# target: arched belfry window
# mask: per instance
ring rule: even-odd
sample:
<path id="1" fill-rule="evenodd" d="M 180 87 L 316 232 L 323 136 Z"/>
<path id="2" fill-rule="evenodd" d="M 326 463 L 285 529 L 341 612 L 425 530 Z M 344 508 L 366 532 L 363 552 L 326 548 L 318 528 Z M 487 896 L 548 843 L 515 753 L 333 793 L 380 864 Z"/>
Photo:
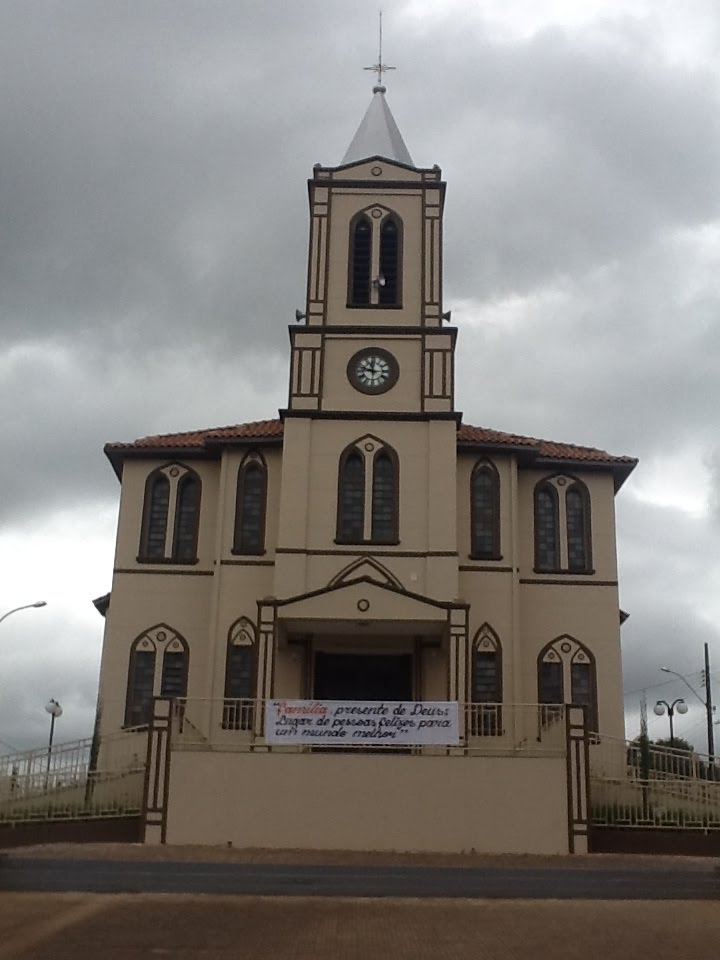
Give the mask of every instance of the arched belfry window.
<path id="1" fill-rule="evenodd" d="M 584 483 L 576 478 L 560 475 L 542 480 L 535 488 L 534 501 L 535 545 L 535 569 L 539 572 L 592 573 L 591 509 L 589 492 Z"/>
<path id="2" fill-rule="evenodd" d="M 158 468 L 149 475 L 146 484 L 138 560 L 142 562 L 171 563 L 196 563 L 201 499 L 201 482 L 199 476 L 191 469 L 181 464 L 174 463 Z"/>
<path id="3" fill-rule="evenodd" d="M 128 675 L 125 721 L 125 726 L 140 726 L 148 724 L 152 716 L 154 696 L 178 698 L 186 697 L 189 662 L 188 644 L 181 635 L 165 624 L 160 624 L 142 633 L 131 645 Z"/>
<path id="4" fill-rule="evenodd" d="M 502 731 L 502 719 L 501 704 L 503 699 L 502 680 L 502 649 L 498 636 L 487 622 L 476 633 L 472 647 L 470 673 L 471 733 L 476 736 L 500 735 Z"/>
<path id="5" fill-rule="evenodd" d="M 595 660 L 589 649 L 579 641 L 568 635 L 563 635 L 545 646 L 538 655 L 538 702 L 542 704 L 576 704 L 586 707 L 587 721 L 591 732 L 598 731 L 596 672 Z"/>
<path id="6" fill-rule="evenodd" d="M 348 446 L 340 456 L 338 483 L 337 543 L 397 543 L 399 538 L 398 527 L 399 505 L 399 474 L 398 457 L 393 449 L 375 437 L 367 436 Z"/>
<path id="7" fill-rule="evenodd" d="M 267 470 L 265 462 L 259 453 L 250 452 L 242 462 L 238 472 L 233 553 L 240 554 L 262 554 L 265 548 L 265 528 L 267 489 Z"/>
<path id="8" fill-rule="evenodd" d="M 223 728 L 228 729 L 251 729 L 253 724 L 253 702 L 255 695 L 256 635 L 255 625 L 247 617 L 242 617 L 231 626 L 228 635 L 224 695 Z"/>
<path id="9" fill-rule="evenodd" d="M 388 216 L 383 220 L 380 230 L 380 246 L 379 267 L 380 265 L 379 303 L 383 305 L 396 305 L 399 301 L 400 233 L 397 221 L 393 216 Z"/>
<path id="10" fill-rule="evenodd" d="M 361 215 L 353 221 L 351 228 L 351 249 L 350 258 L 351 280 L 351 304 L 361 306 L 370 304 L 371 267 L 372 255 L 372 227 L 371 222 L 366 215 Z"/>
<path id="11" fill-rule="evenodd" d="M 382 206 L 374 205 L 358 214 L 351 220 L 348 265 L 348 305 L 352 307 L 401 307 L 402 291 L 402 222 L 398 215 Z"/>
<path id="12" fill-rule="evenodd" d="M 472 558 L 491 560 L 501 558 L 500 545 L 500 481 L 496 467 L 489 460 L 482 460 L 476 464 L 472 472 L 470 485 L 471 501 L 471 554 Z"/>

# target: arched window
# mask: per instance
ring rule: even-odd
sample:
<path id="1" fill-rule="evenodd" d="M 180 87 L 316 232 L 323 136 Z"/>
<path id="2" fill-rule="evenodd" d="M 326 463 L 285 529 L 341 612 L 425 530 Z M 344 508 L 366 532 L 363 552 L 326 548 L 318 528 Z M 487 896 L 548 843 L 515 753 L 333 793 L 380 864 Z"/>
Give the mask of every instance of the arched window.
<path id="1" fill-rule="evenodd" d="M 477 631 L 472 648 L 470 679 L 471 719 L 470 730 L 473 736 L 501 735 L 502 731 L 502 721 L 501 704 L 503 699 L 502 684 L 502 652 L 500 642 L 494 630 L 486 623 Z"/>
<path id="2" fill-rule="evenodd" d="M 380 230 L 380 252 L 379 263 L 381 280 L 378 293 L 379 303 L 383 305 L 395 305 L 399 304 L 400 264 L 400 233 L 397 221 L 392 216 L 388 216 L 382 222 Z"/>
<path id="3" fill-rule="evenodd" d="M 548 483 L 540 483 L 535 490 L 535 565 L 537 570 L 558 570 L 560 566 L 559 520 L 558 496 L 555 487 Z"/>
<path id="4" fill-rule="evenodd" d="M 256 651 L 254 626 L 248 618 L 242 617 L 229 630 L 226 662 L 225 685 L 225 700 L 223 716 L 223 728 L 228 729 L 252 729 L 255 688 L 255 659 Z"/>
<path id="5" fill-rule="evenodd" d="M 180 464 L 170 464 L 153 471 L 146 482 L 144 507 L 138 560 L 142 562 L 167 563 L 194 563 L 197 559 L 197 544 L 199 525 L 201 490 L 201 480 L 195 472 Z"/>
<path id="6" fill-rule="evenodd" d="M 200 480 L 193 474 L 187 473 L 179 479 L 177 487 L 177 498 L 175 516 L 175 524 L 172 555 L 172 560 L 180 562 L 193 562 L 197 556 L 197 540 L 200 498 Z"/>
<path id="7" fill-rule="evenodd" d="M 167 476 L 157 471 L 149 476 L 146 486 L 144 518 L 140 552 L 141 556 L 147 559 L 163 559 L 165 555 L 166 536 L 170 493 L 170 482 Z"/>
<path id="8" fill-rule="evenodd" d="M 564 635 L 549 643 L 540 653 L 538 659 L 538 702 L 542 704 L 574 704 L 586 707 L 587 722 L 591 732 L 598 732 L 596 677 L 595 659 L 589 649 L 571 636 Z"/>
<path id="9" fill-rule="evenodd" d="M 480 461 L 473 470 L 471 477 L 471 556 L 480 559 L 500 559 L 500 485 L 497 470 L 493 464 L 488 461 Z"/>
<path id="10" fill-rule="evenodd" d="M 240 554 L 260 554 L 264 552 L 265 527 L 267 487 L 267 472 L 265 464 L 260 454 L 252 453 L 241 464 L 238 474 L 236 502 L 235 529 L 233 552 Z"/>
<path id="11" fill-rule="evenodd" d="M 365 465 L 364 458 L 360 451 L 353 447 L 342 456 L 340 468 L 338 507 L 338 539 L 342 542 L 362 542 L 364 538 L 365 486 Z"/>
<path id="12" fill-rule="evenodd" d="M 358 217 L 351 223 L 350 266 L 351 272 L 350 295 L 350 301 L 352 305 L 370 305 L 370 294 L 372 250 L 372 228 L 371 221 L 363 214 Z"/>
<path id="13" fill-rule="evenodd" d="M 392 542 L 397 540 L 397 518 L 398 480 L 395 459 L 387 449 L 383 448 L 375 455 L 373 467 L 372 492 L 372 515 L 371 538 L 373 542 Z"/>
<path id="14" fill-rule="evenodd" d="M 189 661 L 188 645 L 182 636 L 163 623 L 142 633 L 133 643 L 130 650 L 125 718 L 125 726 L 138 726 L 148 724 L 152 718 L 154 697 L 159 696 L 177 698 L 185 697 L 187 692 Z"/>
<path id="15" fill-rule="evenodd" d="M 592 569 L 591 551 L 589 496 L 585 485 L 577 481 L 566 492 L 566 514 L 568 569 L 575 572 L 586 571 Z"/>

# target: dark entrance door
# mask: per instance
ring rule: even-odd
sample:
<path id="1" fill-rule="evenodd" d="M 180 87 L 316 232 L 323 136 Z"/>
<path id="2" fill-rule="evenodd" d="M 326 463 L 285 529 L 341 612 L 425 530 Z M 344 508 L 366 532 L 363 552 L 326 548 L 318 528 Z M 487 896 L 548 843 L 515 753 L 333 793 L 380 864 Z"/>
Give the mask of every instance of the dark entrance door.
<path id="1" fill-rule="evenodd" d="M 318 652 L 315 657 L 314 697 L 318 699 L 337 700 L 412 700 L 412 655 L 390 655 L 334 654 Z"/>

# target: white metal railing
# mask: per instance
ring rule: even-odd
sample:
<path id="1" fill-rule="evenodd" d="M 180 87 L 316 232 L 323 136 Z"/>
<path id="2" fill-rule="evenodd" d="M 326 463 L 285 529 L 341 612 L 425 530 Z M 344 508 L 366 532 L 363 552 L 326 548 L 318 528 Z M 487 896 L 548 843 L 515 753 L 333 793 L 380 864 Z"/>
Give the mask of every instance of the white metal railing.
<path id="1" fill-rule="evenodd" d="M 591 738 L 590 765 L 592 820 L 596 826 L 645 827 L 720 830 L 720 764 L 707 756 L 645 743 L 606 737 L 595 736 Z"/>
<path id="2" fill-rule="evenodd" d="M 359 742 L 324 743 L 320 746 L 304 744 L 267 744 L 264 737 L 265 700 L 229 699 L 218 700 L 183 698 L 174 701 L 172 723 L 173 747 L 177 749 L 202 749 L 248 751 L 257 749 L 287 752 L 309 752 L 320 749 L 329 750 L 375 752 L 400 750 L 419 753 L 460 752 L 469 755 L 564 755 L 566 749 L 565 710 L 564 705 L 460 703 L 460 739 L 458 744 L 413 746 Z"/>
<path id="3" fill-rule="evenodd" d="M 57 744 L 49 753 L 47 748 L 21 752 L 0 758 L 0 822 L 110 816 L 122 813 L 135 813 L 141 810 L 147 747 L 146 730 L 129 729 L 105 738 L 94 752 L 92 738 Z"/>

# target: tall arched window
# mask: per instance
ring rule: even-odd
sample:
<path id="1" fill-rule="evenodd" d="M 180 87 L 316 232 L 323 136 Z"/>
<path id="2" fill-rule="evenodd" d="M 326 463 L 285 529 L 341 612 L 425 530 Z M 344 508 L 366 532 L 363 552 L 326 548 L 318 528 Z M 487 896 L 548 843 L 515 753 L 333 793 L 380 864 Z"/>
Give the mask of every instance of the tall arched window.
<path id="1" fill-rule="evenodd" d="M 251 729 L 253 718 L 253 702 L 255 695 L 255 627 L 248 618 L 243 617 L 233 624 L 228 635 L 225 681 L 225 700 L 223 716 L 223 728 L 228 729 Z"/>
<path id="2" fill-rule="evenodd" d="M 339 484 L 338 505 L 338 539 L 342 542 L 362 542 L 364 538 L 365 488 L 365 464 L 364 457 L 357 448 L 352 448 L 341 457 Z"/>
<path id="3" fill-rule="evenodd" d="M 500 484 L 497 469 L 490 461 L 480 461 L 473 470 L 471 477 L 471 556 L 480 559 L 500 559 Z"/>
<path id="4" fill-rule="evenodd" d="M 380 252 L 379 261 L 381 282 L 379 286 L 378 297 L 380 305 L 395 305 L 399 304 L 400 264 L 400 233 L 397 221 L 391 216 L 387 216 L 382 222 L 380 230 Z"/>
<path id="5" fill-rule="evenodd" d="M 587 488 L 581 480 L 565 475 L 556 475 L 540 481 L 535 489 L 535 569 L 540 572 L 570 572 L 587 574 L 592 573 L 591 524 L 590 495 Z"/>
<path id="6" fill-rule="evenodd" d="M 587 721 L 591 732 L 598 732 L 596 677 L 596 670 L 594 657 L 587 647 L 569 635 L 559 637 L 543 648 L 538 657 L 538 702 L 544 704 L 576 704 L 586 707 Z"/>
<path id="7" fill-rule="evenodd" d="M 165 555 L 166 536 L 170 495 L 170 482 L 167 476 L 157 471 L 149 476 L 146 486 L 144 514 L 140 553 L 145 559 L 163 559 Z"/>
<path id="8" fill-rule="evenodd" d="M 186 697 L 189 662 L 188 644 L 181 635 L 165 624 L 159 624 L 141 633 L 132 644 L 130 650 L 125 718 L 125 726 L 147 725 L 152 717 L 154 696 L 178 698 Z"/>
<path id="9" fill-rule="evenodd" d="M 471 733 L 476 736 L 500 735 L 502 731 L 502 722 L 501 705 L 503 699 L 502 684 L 502 652 L 499 639 L 493 629 L 486 623 L 478 630 L 473 642 L 470 673 Z"/>
<path id="10" fill-rule="evenodd" d="M 197 559 L 197 544 L 199 527 L 201 492 L 201 481 L 196 473 L 182 464 L 172 464 L 153 470 L 146 483 L 144 507 L 138 560 L 142 562 L 169 563 L 194 563 Z"/>
<path id="11" fill-rule="evenodd" d="M 535 565 L 537 570 L 558 570 L 560 565 L 559 512 L 558 497 L 555 487 L 548 483 L 542 483 L 535 488 Z"/>
<path id="12" fill-rule="evenodd" d="M 200 496 L 200 480 L 193 474 L 187 473 L 178 481 L 172 556 L 173 560 L 181 562 L 191 562 L 196 559 Z"/>
<path id="13" fill-rule="evenodd" d="M 589 498 L 586 487 L 577 481 L 566 492 L 566 514 L 568 569 L 577 572 L 590 570 L 592 566 L 591 555 L 590 521 Z"/>
<path id="14" fill-rule="evenodd" d="M 267 470 L 261 454 L 251 452 L 241 465 L 238 474 L 236 502 L 235 529 L 233 552 L 240 554 L 260 554 L 264 552 L 266 504 L 267 490 Z"/>
<path id="15" fill-rule="evenodd" d="M 375 456 L 373 466 L 372 493 L 372 515 L 371 538 L 373 542 L 392 542 L 397 541 L 397 534 L 398 480 L 395 460 L 393 455 L 384 447 Z"/>
<path id="16" fill-rule="evenodd" d="M 372 228 L 371 221 L 363 214 L 356 218 L 351 224 L 350 265 L 351 274 L 350 293 L 350 301 L 352 305 L 368 305 L 370 301 L 370 294 L 372 251 Z"/>

